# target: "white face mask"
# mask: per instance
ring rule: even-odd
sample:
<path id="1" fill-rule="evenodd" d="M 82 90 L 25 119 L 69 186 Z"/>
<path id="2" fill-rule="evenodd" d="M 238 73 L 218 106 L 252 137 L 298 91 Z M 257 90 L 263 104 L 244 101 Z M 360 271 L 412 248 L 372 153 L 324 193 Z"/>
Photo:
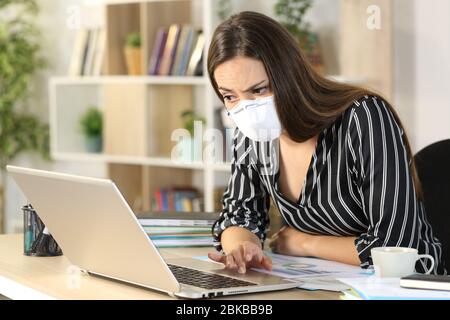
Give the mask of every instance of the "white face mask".
<path id="1" fill-rule="evenodd" d="M 235 107 L 228 111 L 229 116 L 232 118 L 236 125 L 243 134 L 254 141 L 270 141 L 279 138 L 281 131 L 281 125 L 277 114 L 273 95 L 255 100 L 241 100 Z"/>

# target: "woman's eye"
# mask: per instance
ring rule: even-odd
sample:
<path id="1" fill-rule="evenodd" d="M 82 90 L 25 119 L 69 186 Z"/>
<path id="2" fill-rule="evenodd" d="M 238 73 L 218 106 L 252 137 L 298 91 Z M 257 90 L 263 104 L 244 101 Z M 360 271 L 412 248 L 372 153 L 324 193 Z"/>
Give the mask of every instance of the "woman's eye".
<path id="1" fill-rule="evenodd" d="M 235 96 L 224 96 L 224 100 L 228 101 L 232 101 L 234 99 L 231 99 Z"/>
<path id="2" fill-rule="evenodd" d="M 267 88 L 268 89 L 267 85 L 266 87 L 262 87 L 260 88 L 254 89 L 254 93 L 258 94 L 262 94 L 266 93 Z"/>

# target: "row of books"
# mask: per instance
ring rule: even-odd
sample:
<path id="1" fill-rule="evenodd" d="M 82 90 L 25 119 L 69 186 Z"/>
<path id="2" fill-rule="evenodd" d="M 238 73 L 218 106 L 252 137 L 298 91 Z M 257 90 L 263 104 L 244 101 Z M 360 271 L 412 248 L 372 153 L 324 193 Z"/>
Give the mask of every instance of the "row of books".
<path id="1" fill-rule="evenodd" d="M 77 33 L 68 72 L 69 76 L 101 76 L 105 55 L 106 39 L 106 32 L 104 28 L 81 28 Z"/>
<path id="2" fill-rule="evenodd" d="M 188 188 L 159 188 L 154 191 L 154 195 L 151 199 L 151 210 L 158 212 L 169 212 L 173 211 L 180 212 L 198 212 L 202 211 L 203 207 L 203 200 L 196 189 Z"/>
<path id="3" fill-rule="evenodd" d="M 165 76 L 169 75 L 178 76 L 201 76 L 203 73 L 203 61 L 205 41 L 204 35 L 202 31 L 196 30 L 194 26 L 187 24 L 183 25 L 177 24 L 172 24 L 169 28 L 165 27 L 161 27 L 158 29 L 149 64 L 149 75 L 161 75 Z"/>
<path id="4" fill-rule="evenodd" d="M 167 213 L 147 212 L 138 214 L 138 220 L 156 247 L 160 248 L 177 247 L 191 247 L 212 246 L 213 242 L 212 233 L 212 227 L 219 215 L 214 213 L 187 213 L 173 212 Z"/>

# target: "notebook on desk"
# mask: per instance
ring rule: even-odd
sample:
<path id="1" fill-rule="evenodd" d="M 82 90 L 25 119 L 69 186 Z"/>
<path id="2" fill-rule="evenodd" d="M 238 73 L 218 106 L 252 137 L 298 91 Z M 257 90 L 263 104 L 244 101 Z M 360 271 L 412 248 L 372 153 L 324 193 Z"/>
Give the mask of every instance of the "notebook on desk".
<path id="1" fill-rule="evenodd" d="M 450 276 L 437 275 L 415 274 L 400 279 L 400 286 L 406 288 L 424 289 L 450 291 Z"/>

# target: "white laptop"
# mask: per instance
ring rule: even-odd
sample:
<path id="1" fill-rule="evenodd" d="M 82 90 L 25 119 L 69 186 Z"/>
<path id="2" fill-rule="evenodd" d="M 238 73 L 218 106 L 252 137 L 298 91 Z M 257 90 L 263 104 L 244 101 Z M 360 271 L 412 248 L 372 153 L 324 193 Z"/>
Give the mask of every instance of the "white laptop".
<path id="1" fill-rule="evenodd" d="M 299 284 L 278 277 L 250 270 L 244 275 L 225 270 L 222 264 L 189 258 L 164 260 L 141 225 L 114 182 L 108 180 L 83 177 L 24 168 L 8 166 L 7 169 L 10 173 L 62 249 L 65 256 L 75 265 L 88 274 L 100 276 L 164 292 L 172 296 L 188 298 L 209 298 L 219 296 L 288 289 L 294 288 Z"/>

